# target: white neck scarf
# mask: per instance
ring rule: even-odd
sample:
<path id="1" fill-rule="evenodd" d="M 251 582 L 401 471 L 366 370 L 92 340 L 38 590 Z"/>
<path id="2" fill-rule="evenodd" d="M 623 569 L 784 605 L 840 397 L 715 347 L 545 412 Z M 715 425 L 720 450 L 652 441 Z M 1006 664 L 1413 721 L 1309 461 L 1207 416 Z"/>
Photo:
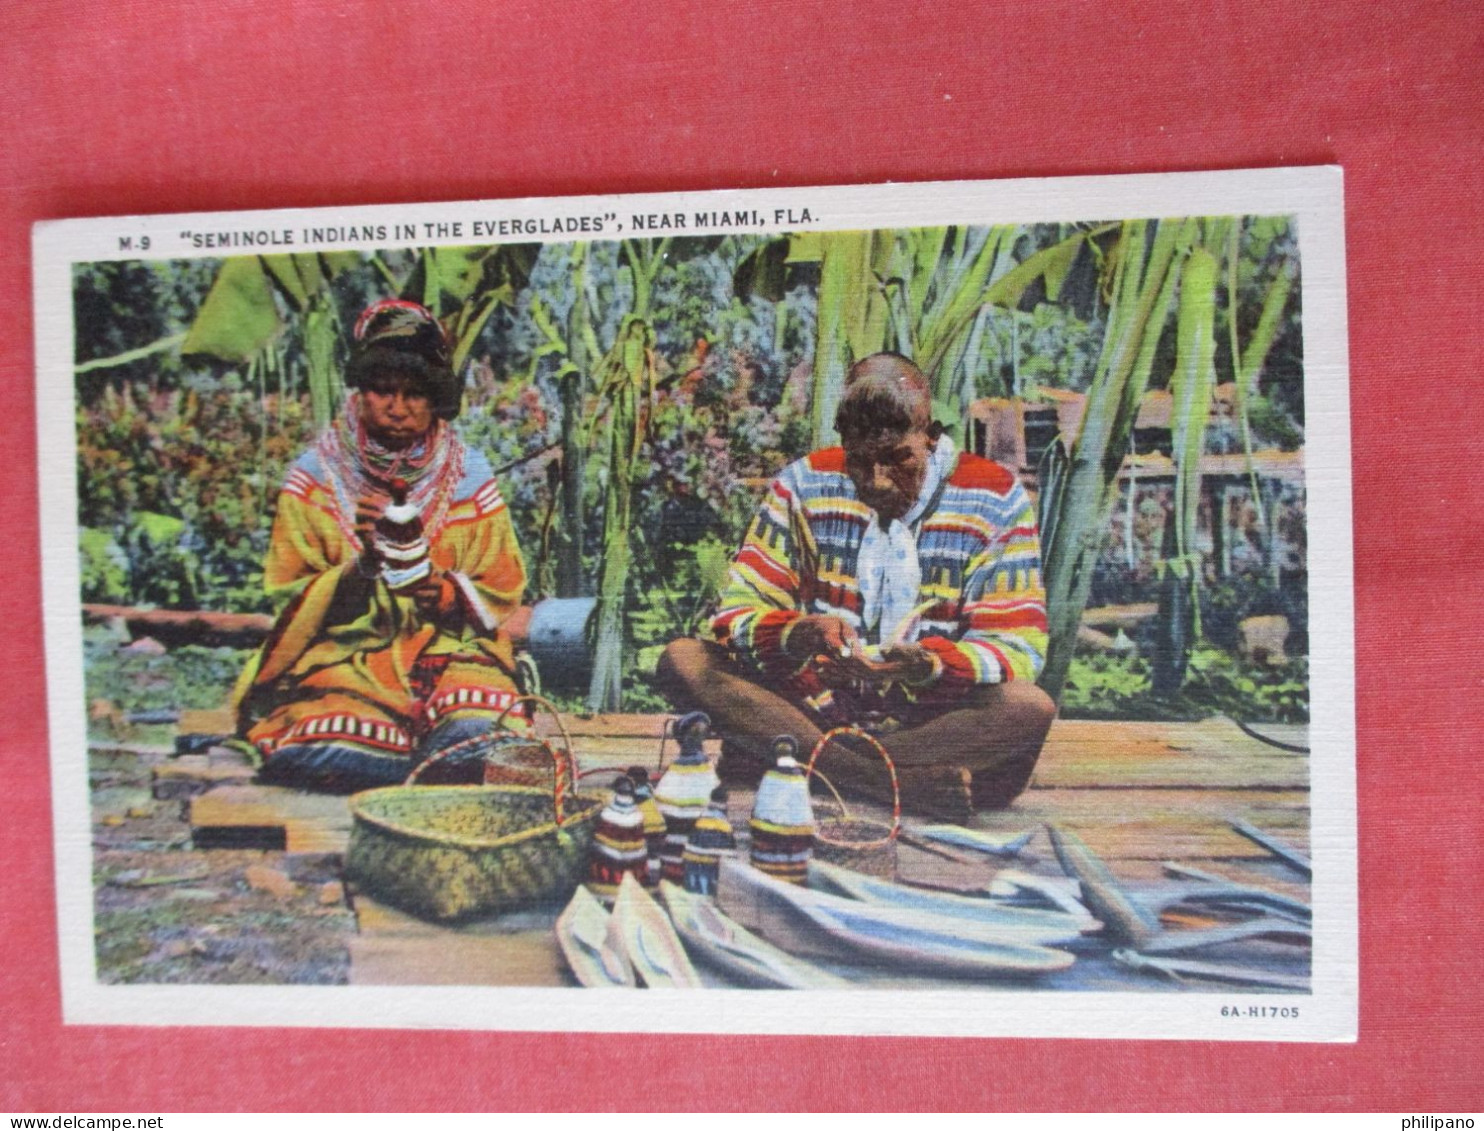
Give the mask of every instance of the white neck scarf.
<path id="1" fill-rule="evenodd" d="M 856 571 L 862 600 L 862 621 L 868 640 L 883 644 L 894 643 L 899 634 L 910 630 L 910 621 L 917 606 L 922 577 L 914 527 L 957 462 L 957 448 L 947 435 L 940 437 L 929 458 L 923 483 L 914 505 L 902 518 L 893 520 L 884 531 L 876 514 L 872 514 L 861 543 Z"/>

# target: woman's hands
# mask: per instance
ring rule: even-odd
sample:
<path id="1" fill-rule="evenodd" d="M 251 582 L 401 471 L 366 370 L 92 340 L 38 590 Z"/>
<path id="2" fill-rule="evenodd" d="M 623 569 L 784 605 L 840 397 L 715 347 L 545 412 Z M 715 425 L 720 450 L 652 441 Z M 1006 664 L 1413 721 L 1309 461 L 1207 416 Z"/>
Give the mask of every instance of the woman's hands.
<path id="1" fill-rule="evenodd" d="M 444 570 L 433 567 L 428 575 L 414 586 L 401 592 L 411 596 L 424 619 L 431 621 L 440 619 L 452 612 L 456 601 L 456 590 L 452 580 Z"/>
<path id="2" fill-rule="evenodd" d="M 384 498 L 366 494 L 358 500 L 356 506 L 354 530 L 361 547 L 358 563 L 361 574 L 368 577 L 375 575 L 380 565 L 380 556 L 374 548 L 375 526 L 382 516 L 388 501 Z"/>
<path id="3" fill-rule="evenodd" d="M 454 584 L 445 571 L 433 566 L 426 577 L 410 587 L 399 590 L 402 594 L 411 597 L 423 618 L 430 621 L 446 616 L 453 611 L 457 598 Z M 354 530 L 361 547 L 357 565 L 361 575 L 368 578 L 378 576 L 382 558 L 375 548 L 375 528 L 389 502 L 383 497 L 367 494 L 357 501 Z"/>

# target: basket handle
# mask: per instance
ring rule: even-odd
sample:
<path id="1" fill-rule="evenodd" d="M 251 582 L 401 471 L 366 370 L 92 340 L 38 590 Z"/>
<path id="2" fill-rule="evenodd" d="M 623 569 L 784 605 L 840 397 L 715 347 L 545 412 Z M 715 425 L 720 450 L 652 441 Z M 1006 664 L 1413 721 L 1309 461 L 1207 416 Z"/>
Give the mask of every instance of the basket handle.
<path id="1" fill-rule="evenodd" d="M 665 716 L 662 723 L 662 728 L 656 767 L 657 772 L 662 772 L 664 768 L 664 759 L 666 739 L 669 735 L 674 718 L 670 716 Z"/>
<path id="2" fill-rule="evenodd" d="M 510 713 L 520 705 L 528 703 L 546 711 L 555 722 L 562 741 L 563 749 L 563 760 L 558 760 L 558 767 L 565 766 L 571 791 L 575 794 L 577 781 L 580 776 L 573 743 L 570 733 L 560 713 L 550 700 L 538 694 L 529 693 L 517 696 L 500 712 L 495 721 L 495 727 L 501 727 Z M 556 786 L 556 792 L 560 796 L 564 789 L 559 779 Z"/>
<path id="3" fill-rule="evenodd" d="M 889 843 L 897 838 L 901 829 L 901 792 L 896 767 L 889 753 L 876 737 L 858 726 L 844 725 L 832 729 L 824 733 L 813 747 L 805 769 L 806 777 L 818 775 L 840 802 L 844 815 L 848 820 L 848 811 L 833 784 L 816 768 L 816 764 L 824 750 L 843 735 L 862 739 L 879 754 L 887 768 L 892 786 L 893 806 L 891 829 L 883 843 Z"/>
<path id="4" fill-rule="evenodd" d="M 559 829 L 564 825 L 565 793 L 562 771 L 564 764 L 562 756 L 549 740 L 536 736 L 532 736 L 535 742 L 548 753 L 553 763 L 554 784 L 552 796 L 555 826 Z M 498 742 L 504 735 L 493 736 L 484 734 L 456 743 L 437 752 L 415 767 L 404 782 L 404 786 L 413 786 L 426 768 L 452 755 L 493 741 Z"/>
<path id="5" fill-rule="evenodd" d="M 498 741 L 498 736 L 482 733 L 457 742 L 434 753 L 415 766 L 403 782 L 404 787 L 414 785 L 425 769 L 454 755 L 480 746 Z"/>

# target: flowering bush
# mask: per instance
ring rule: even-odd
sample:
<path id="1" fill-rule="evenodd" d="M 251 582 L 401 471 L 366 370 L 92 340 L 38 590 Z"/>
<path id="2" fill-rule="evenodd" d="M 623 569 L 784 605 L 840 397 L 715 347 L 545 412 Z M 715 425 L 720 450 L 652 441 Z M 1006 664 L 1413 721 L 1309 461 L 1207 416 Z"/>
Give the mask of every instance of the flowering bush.
<path id="1" fill-rule="evenodd" d="M 178 607 L 262 611 L 269 607 L 260 583 L 276 495 L 287 468 L 311 436 L 301 400 L 274 394 L 259 398 L 230 377 L 211 390 L 152 389 L 140 382 L 106 386 L 97 399 L 78 408 L 79 525 L 87 531 L 83 543 L 84 595 L 89 598 Z"/>

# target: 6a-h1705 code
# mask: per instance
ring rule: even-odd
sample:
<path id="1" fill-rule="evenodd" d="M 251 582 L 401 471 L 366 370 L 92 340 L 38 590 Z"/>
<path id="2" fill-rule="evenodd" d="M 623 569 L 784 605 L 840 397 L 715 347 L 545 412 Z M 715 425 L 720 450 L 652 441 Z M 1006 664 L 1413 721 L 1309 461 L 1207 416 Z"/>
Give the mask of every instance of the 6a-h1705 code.
<path id="1" fill-rule="evenodd" d="M 1274 1018 L 1295 1019 L 1299 1018 L 1299 1006 L 1267 1006 L 1251 1005 L 1247 1006 L 1225 1005 L 1221 1007 L 1221 1016 L 1225 1017 L 1258 1019 L 1263 1018 Z"/>

